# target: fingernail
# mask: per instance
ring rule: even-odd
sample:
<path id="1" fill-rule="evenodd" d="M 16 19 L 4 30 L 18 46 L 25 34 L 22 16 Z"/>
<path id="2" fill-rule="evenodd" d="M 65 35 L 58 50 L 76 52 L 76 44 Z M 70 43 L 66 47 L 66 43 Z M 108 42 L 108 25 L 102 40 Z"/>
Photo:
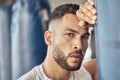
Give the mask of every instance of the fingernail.
<path id="1" fill-rule="evenodd" d="M 84 26 L 84 22 L 82 21 L 80 21 L 79 24 L 79 26 Z"/>
<path id="2" fill-rule="evenodd" d="M 92 0 L 91 5 L 94 5 L 94 2 Z"/>
<path id="3" fill-rule="evenodd" d="M 92 19 L 95 20 L 97 19 L 97 16 L 93 16 Z"/>
<path id="4" fill-rule="evenodd" d="M 95 21 L 93 20 L 92 19 L 91 24 L 95 24 Z"/>
<path id="5" fill-rule="evenodd" d="M 93 10 L 93 14 L 96 14 L 98 12 L 95 10 Z"/>

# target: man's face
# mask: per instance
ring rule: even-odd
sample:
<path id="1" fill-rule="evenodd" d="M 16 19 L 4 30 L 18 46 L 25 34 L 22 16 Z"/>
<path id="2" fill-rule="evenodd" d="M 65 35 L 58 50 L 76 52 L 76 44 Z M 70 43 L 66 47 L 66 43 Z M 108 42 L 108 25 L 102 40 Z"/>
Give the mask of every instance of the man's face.
<path id="1" fill-rule="evenodd" d="M 55 31 L 53 33 L 54 37 L 53 35 L 52 50 L 53 57 L 58 64 L 64 69 L 71 71 L 78 70 L 80 67 L 88 45 L 88 38 L 89 36 L 88 29 L 84 28 L 81 28 L 79 25 L 79 21 L 77 17 L 75 15 L 71 14 L 66 14 L 62 19 L 57 25 L 58 25 L 55 29 Z"/>

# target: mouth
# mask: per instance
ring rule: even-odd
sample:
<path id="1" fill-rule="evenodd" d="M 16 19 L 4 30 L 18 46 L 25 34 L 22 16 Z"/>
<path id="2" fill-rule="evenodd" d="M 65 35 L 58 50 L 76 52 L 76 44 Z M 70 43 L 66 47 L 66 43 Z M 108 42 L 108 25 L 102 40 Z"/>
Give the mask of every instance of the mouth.
<path id="1" fill-rule="evenodd" d="M 78 62 L 82 61 L 82 55 L 78 53 L 74 53 L 70 55 L 71 59 L 72 59 L 76 62 Z"/>

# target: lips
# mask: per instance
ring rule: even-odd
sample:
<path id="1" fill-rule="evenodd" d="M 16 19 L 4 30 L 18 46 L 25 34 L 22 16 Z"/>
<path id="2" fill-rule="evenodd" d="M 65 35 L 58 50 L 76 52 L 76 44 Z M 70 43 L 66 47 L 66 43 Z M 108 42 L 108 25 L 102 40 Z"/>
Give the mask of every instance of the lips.
<path id="1" fill-rule="evenodd" d="M 74 53 L 69 56 L 72 57 L 80 58 L 80 54 L 76 53 Z"/>
<path id="2" fill-rule="evenodd" d="M 73 61 L 81 61 L 82 59 L 82 55 L 81 55 L 77 53 L 74 53 L 69 56 L 75 60 Z"/>

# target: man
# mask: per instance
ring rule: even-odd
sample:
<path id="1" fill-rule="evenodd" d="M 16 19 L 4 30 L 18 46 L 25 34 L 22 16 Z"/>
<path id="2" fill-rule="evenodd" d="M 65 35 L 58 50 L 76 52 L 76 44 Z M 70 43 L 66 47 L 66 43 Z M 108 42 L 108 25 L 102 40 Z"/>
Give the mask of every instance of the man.
<path id="1" fill-rule="evenodd" d="M 88 45 L 89 31 L 88 33 L 89 28 L 87 28 L 91 25 L 95 24 L 96 18 L 96 11 L 94 7 L 93 6 L 93 0 L 90 0 L 84 4 L 81 4 L 80 8 L 79 10 L 79 6 L 75 4 L 65 4 L 58 7 L 53 11 L 50 18 L 48 31 L 45 32 L 44 37 L 45 41 L 48 46 L 47 53 L 47 55 L 44 61 L 41 65 L 37 66 L 31 70 L 31 71 L 24 75 L 20 78 L 17 80 L 97 80 L 96 71 L 97 73 L 96 66 L 96 61 L 94 60 L 91 61 L 86 63 L 82 66 L 82 62 Z"/>

